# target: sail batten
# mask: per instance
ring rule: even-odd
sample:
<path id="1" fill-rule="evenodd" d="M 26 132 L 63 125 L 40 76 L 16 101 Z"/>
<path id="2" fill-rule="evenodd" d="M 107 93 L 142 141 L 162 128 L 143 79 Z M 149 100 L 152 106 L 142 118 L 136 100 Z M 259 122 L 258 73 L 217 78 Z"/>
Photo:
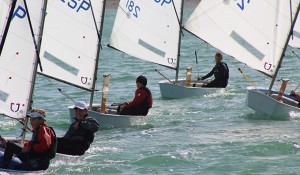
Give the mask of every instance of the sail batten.
<path id="1" fill-rule="evenodd" d="M 184 25 L 185 29 L 207 42 L 218 49 L 253 68 L 270 76 L 274 76 L 276 70 L 279 65 L 279 61 L 284 50 L 284 47 L 292 25 L 290 17 L 290 2 L 277 0 L 271 1 L 267 0 L 259 1 L 230 1 L 208 0 L 202 0 L 195 10 Z M 300 0 L 292 0 L 292 17 L 295 18 L 295 14 Z"/>
<path id="2" fill-rule="evenodd" d="M 120 0 L 116 17 L 110 40 L 110 46 L 120 51 L 140 59 L 162 65 L 173 69 L 177 69 L 177 62 L 179 39 L 180 23 L 179 25 L 175 10 L 171 1 L 142 1 Z M 174 0 L 175 5 L 179 18 L 181 18 L 181 6 L 182 0 Z"/>

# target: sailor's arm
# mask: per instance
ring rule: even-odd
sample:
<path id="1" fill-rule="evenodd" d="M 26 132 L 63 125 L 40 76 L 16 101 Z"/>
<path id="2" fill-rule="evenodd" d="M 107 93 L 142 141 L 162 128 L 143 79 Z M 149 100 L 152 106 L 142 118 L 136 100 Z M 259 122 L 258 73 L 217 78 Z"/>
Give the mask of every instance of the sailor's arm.
<path id="1" fill-rule="evenodd" d="M 145 90 L 139 90 L 136 94 L 134 100 L 128 103 L 125 107 L 126 108 L 130 108 L 140 104 L 145 101 L 148 95 L 146 91 L 145 93 Z"/>
<path id="2" fill-rule="evenodd" d="M 97 132 L 98 131 L 100 126 L 98 122 L 93 118 L 91 117 L 87 117 L 87 118 L 81 121 L 80 123 L 80 127 L 84 128 L 84 129 L 88 130 L 93 133 Z"/>
<path id="3" fill-rule="evenodd" d="M 214 74 L 214 68 L 210 71 L 212 72 L 210 72 L 206 75 L 201 78 L 201 80 L 204 80 L 210 77 Z"/>

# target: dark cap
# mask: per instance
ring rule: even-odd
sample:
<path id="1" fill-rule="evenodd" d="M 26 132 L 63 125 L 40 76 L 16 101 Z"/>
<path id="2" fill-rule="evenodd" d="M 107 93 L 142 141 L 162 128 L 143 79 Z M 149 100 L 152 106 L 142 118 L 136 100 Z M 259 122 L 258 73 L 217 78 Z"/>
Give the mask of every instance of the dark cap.
<path id="1" fill-rule="evenodd" d="M 136 82 L 138 82 L 144 85 L 145 87 L 147 84 L 147 78 L 145 76 L 139 75 L 141 76 L 137 77 Z"/>

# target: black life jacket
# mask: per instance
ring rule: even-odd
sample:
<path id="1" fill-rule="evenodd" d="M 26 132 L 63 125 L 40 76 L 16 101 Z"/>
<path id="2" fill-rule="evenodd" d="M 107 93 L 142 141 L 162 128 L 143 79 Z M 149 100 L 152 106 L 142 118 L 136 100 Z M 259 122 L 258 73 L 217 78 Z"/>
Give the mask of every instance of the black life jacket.
<path id="1" fill-rule="evenodd" d="M 149 109 L 151 107 L 149 106 L 150 100 L 152 98 L 150 98 L 152 95 L 151 91 L 146 87 L 142 87 L 141 89 L 145 90 L 148 95 L 146 99 L 139 105 L 143 108 Z"/>
<path id="2" fill-rule="evenodd" d="M 226 67 L 225 76 L 228 80 L 229 78 L 229 69 L 227 64 L 223 62 L 224 66 Z"/>
<path id="3" fill-rule="evenodd" d="M 30 157 L 44 159 L 48 159 L 50 160 L 54 158 L 56 154 L 57 144 L 57 139 L 56 134 L 53 128 L 48 126 L 50 128 L 54 135 L 54 137 L 51 144 L 49 149 L 46 151 L 42 153 L 30 152 L 32 156 Z M 33 147 L 35 145 L 40 143 L 38 139 L 38 134 L 40 129 L 37 130 L 37 131 L 33 133 L 31 143 L 31 147 Z"/>
<path id="4" fill-rule="evenodd" d="M 214 74 L 215 78 L 214 82 L 215 81 L 228 82 L 229 76 L 229 69 L 226 63 L 222 62 L 217 64 L 216 64 L 213 70 L 214 70 Z M 220 70 L 221 69 L 224 68 L 224 74 L 221 73 Z"/>
<path id="5" fill-rule="evenodd" d="M 94 138 L 94 133 L 93 133 L 88 130 L 81 127 L 77 128 L 79 129 L 74 129 L 73 125 L 77 122 L 77 118 L 73 118 L 75 119 L 75 121 L 70 127 L 68 131 L 64 137 L 72 140 L 78 140 L 83 141 L 88 145 L 89 145 L 93 142 Z M 89 117 L 87 116 L 84 118 L 86 119 Z M 78 139 L 79 138 L 81 139 Z"/>

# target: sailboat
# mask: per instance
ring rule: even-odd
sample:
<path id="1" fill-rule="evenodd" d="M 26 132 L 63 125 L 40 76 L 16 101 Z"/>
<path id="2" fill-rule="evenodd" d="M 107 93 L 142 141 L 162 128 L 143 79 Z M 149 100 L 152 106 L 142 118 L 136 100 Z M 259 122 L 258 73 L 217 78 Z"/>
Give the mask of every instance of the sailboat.
<path id="1" fill-rule="evenodd" d="M 250 67 L 272 78 L 269 88 L 251 87 L 247 87 L 247 98 L 246 103 L 250 108 L 254 109 L 259 116 L 276 119 L 286 119 L 290 118 L 292 113 L 299 113 L 300 109 L 296 105 L 297 103 L 287 94 L 283 93 L 287 82 L 284 82 L 279 92 L 272 89 L 275 80 L 291 37 L 292 31 L 295 25 L 300 6 L 300 0 L 283 1 L 279 0 L 266 1 L 268 0 L 254 1 L 247 0 L 234 1 L 226 0 L 222 1 L 216 0 L 202 0 L 196 8 L 185 24 L 184 28 L 221 51 L 233 57 L 239 61 L 246 64 Z M 292 46 L 298 42 L 290 41 Z M 295 29 L 299 28 L 299 24 Z"/>
<path id="2" fill-rule="evenodd" d="M 27 128 L 28 118 L 26 115 L 31 109 L 32 99 L 39 60 L 38 55 L 42 31 L 42 27 L 45 15 L 45 11 L 47 0 L 39 1 L 39 3 L 31 1 L 12 0 L 5 0 L 0 2 L 0 17 L 1 39 L 0 74 L 0 115 L 20 121 L 25 120 L 20 144 L 23 145 Z M 21 171 L 7 170 L 1 169 L 1 171 L 19 172 Z"/>
<path id="3" fill-rule="evenodd" d="M 180 52 L 182 28 L 181 28 L 183 12 L 183 0 L 168 0 L 146 1 L 141 1 L 137 2 L 130 0 L 120 0 L 117 13 L 110 40 L 109 46 L 115 49 L 140 59 L 158 64 L 177 71 L 175 79 L 169 79 L 161 81 L 159 83 L 162 98 L 167 98 L 176 99 L 202 95 L 214 92 L 224 88 L 204 88 L 200 86 L 204 83 L 208 83 L 209 81 L 203 81 L 191 80 L 191 69 L 188 69 L 189 79 L 178 79 L 180 58 Z"/>
<path id="4" fill-rule="evenodd" d="M 83 1 L 76 3 L 69 3 L 62 1 L 48 1 L 47 14 L 44 25 L 43 40 L 41 45 L 40 57 L 43 64 L 43 71 L 39 71 L 38 73 L 44 76 L 87 91 L 91 92 L 89 107 L 89 116 L 94 117 L 100 124 L 100 128 L 121 127 L 126 127 L 134 125 L 142 125 L 146 123 L 147 116 L 125 116 L 117 115 L 115 107 L 107 106 L 105 102 L 102 105 L 93 103 L 96 89 L 96 84 L 99 58 L 100 54 L 101 41 L 103 24 L 106 0 L 102 0 L 100 1 Z M 103 92 L 103 101 L 106 96 L 108 90 L 109 76 L 105 76 Z M 70 108 L 70 120 L 73 121 L 74 114 L 74 110 Z M 101 107 L 103 108 L 101 112 L 97 111 Z"/>

